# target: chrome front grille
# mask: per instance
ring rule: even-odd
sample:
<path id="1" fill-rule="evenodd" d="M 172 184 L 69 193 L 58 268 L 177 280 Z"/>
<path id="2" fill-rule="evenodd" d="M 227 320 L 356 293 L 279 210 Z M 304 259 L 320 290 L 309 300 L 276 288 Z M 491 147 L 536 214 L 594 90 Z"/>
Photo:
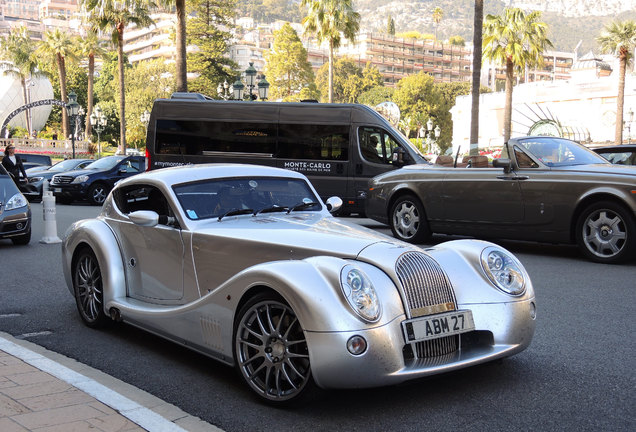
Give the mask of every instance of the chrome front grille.
<path id="1" fill-rule="evenodd" d="M 74 179 L 74 177 L 68 176 L 57 175 L 52 178 L 51 184 L 67 184 L 71 183 Z"/>
<path id="2" fill-rule="evenodd" d="M 403 292 L 408 318 L 414 318 L 449 311 L 456 310 L 456 298 L 449 280 L 439 264 L 426 254 L 419 252 L 407 252 L 400 257 L 396 264 L 396 270 Z M 432 340 L 411 344 L 411 352 L 417 358 L 429 358 L 447 355 L 457 350 L 459 345 L 457 336 L 448 336 Z"/>

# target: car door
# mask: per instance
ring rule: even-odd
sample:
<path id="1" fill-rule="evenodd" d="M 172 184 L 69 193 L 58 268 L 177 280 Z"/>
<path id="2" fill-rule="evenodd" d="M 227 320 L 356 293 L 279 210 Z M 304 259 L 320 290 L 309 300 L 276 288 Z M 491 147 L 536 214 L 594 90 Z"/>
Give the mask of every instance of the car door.
<path id="1" fill-rule="evenodd" d="M 115 170 L 115 174 L 112 180 L 111 187 L 118 181 L 131 176 L 141 173 L 144 169 L 142 165 L 141 158 L 135 157 L 129 157 L 122 160 L 117 166 Z"/>
<path id="2" fill-rule="evenodd" d="M 115 230 L 121 246 L 124 261 L 129 296 L 143 300 L 175 301 L 183 298 L 183 279 L 184 247 L 181 230 L 175 226 L 160 223 L 153 227 L 138 226 L 127 217 L 131 212 L 141 210 L 150 210 L 165 216 L 175 216 L 162 192 L 153 185 L 135 185 L 130 187 L 119 189 L 114 196 L 115 203 L 124 217 L 108 222 Z"/>
<path id="3" fill-rule="evenodd" d="M 478 167 L 474 166 L 450 168 L 442 184 L 442 198 L 444 210 L 444 220 L 450 222 L 469 223 L 473 226 L 478 225 L 492 226 L 504 224 L 514 224 L 521 223 L 526 215 L 520 182 L 527 180 L 527 176 L 514 171 L 506 174 L 502 168 L 495 168 L 490 165 L 486 167 Z"/>

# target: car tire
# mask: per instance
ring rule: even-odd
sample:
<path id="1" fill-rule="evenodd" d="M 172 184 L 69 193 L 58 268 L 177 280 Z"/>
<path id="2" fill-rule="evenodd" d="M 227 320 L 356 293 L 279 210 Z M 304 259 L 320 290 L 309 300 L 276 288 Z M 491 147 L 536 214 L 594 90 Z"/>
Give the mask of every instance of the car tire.
<path id="1" fill-rule="evenodd" d="M 576 240 L 580 250 L 584 256 L 595 262 L 611 264 L 624 262 L 630 257 L 636 248 L 636 222 L 631 214 L 620 204 L 610 201 L 602 201 L 586 207 L 580 215 L 576 227 Z"/>
<path id="2" fill-rule="evenodd" d="M 96 183 L 91 185 L 88 191 L 88 199 L 91 205 L 102 205 L 108 195 L 109 191 L 108 186 L 102 183 Z"/>
<path id="3" fill-rule="evenodd" d="M 79 253 L 75 262 L 72 275 L 76 304 L 81 318 L 88 327 L 95 328 L 103 326 L 107 321 L 107 317 L 104 311 L 103 298 L 103 284 L 101 272 L 98 261 L 93 251 L 89 248 L 84 248 Z"/>
<path id="4" fill-rule="evenodd" d="M 411 243 L 421 243 L 429 239 L 431 234 L 423 205 L 418 198 L 410 194 L 399 197 L 391 207 L 389 218 L 391 229 L 394 236 L 399 239 Z"/>
<path id="5" fill-rule="evenodd" d="M 306 402 L 311 395 L 316 395 L 318 390 L 313 380 L 311 371 L 308 346 L 303 329 L 293 310 L 282 298 L 271 293 L 262 293 L 252 298 L 241 307 L 234 325 L 234 351 L 236 368 L 243 379 L 260 400 L 272 405 L 283 406 L 294 405 Z"/>
<path id="6" fill-rule="evenodd" d="M 11 239 L 14 245 L 28 245 L 31 239 L 31 229 L 29 228 L 27 232 L 25 234 L 18 236 L 14 237 Z"/>

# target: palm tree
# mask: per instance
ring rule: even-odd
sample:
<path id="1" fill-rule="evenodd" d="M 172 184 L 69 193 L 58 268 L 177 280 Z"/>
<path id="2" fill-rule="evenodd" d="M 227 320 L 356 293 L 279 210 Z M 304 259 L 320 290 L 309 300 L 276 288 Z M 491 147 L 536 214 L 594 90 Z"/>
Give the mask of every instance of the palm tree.
<path id="1" fill-rule="evenodd" d="M 27 85 L 28 81 L 40 75 L 37 68 L 37 61 L 35 53 L 36 49 L 35 43 L 29 36 L 25 27 L 16 27 L 8 35 L 0 40 L 0 57 L 11 64 L 3 64 L 4 75 L 13 75 L 20 80 L 23 92 L 23 98 L 24 104 L 28 104 L 28 94 Z M 29 109 L 26 114 L 26 121 L 27 129 L 30 135 L 32 129 L 30 111 Z"/>
<path id="2" fill-rule="evenodd" d="M 185 0 L 160 0 L 161 4 L 165 6 L 175 6 L 176 24 L 176 92 L 188 92 L 187 77 L 187 61 L 186 38 L 186 9 Z"/>
<path id="3" fill-rule="evenodd" d="M 471 115 L 470 138 L 470 144 L 478 144 L 474 149 L 471 145 L 470 155 L 478 155 L 479 125 L 479 93 L 481 76 L 482 56 L 482 41 L 483 19 L 483 0 L 475 0 L 474 23 L 473 48 L 473 68 L 472 77 L 471 100 Z"/>
<path id="4" fill-rule="evenodd" d="M 152 0 L 128 0 L 124 1 L 106 0 L 81 0 L 83 8 L 86 10 L 89 21 L 95 22 L 101 30 L 111 31 L 113 43 L 117 46 L 118 61 L 120 128 L 120 150 L 123 155 L 126 151 L 126 132 L 125 109 L 125 91 L 123 39 L 125 27 L 130 24 L 135 24 L 140 27 L 149 26 L 155 22 L 149 17 L 149 9 L 157 6 Z"/>
<path id="5" fill-rule="evenodd" d="M 484 25 L 483 55 L 497 63 L 505 66 L 506 70 L 504 125 L 504 143 L 509 140 L 511 131 L 512 97 L 514 78 L 515 72 L 522 73 L 526 67 L 541 66 L 543 59 L 542 52 L 553 44 L 547 37 L 548 26 L 539 20 L 541 13 L 537 11 L 526 13 L 522 10 L 517 8 L 506 8 L 501 15 L 487 15 Z"/>
<path id="6" fill-rule="evenodd" d="M 625 77 L 628 64 L 632 63 L 634 50 L 636 47 L 636 22 L 630 20 L 622 22 L 613 22 L 605 26 L 604 30 L 597 40 L 603 53 L 613 53 L 619 60 L 619 77 L 617 103 L 617 110 L 615 134 L 615 144 L 618 145 L 622 144 L 624 100 Z"/>
<path id="7" fill-rule="evenodd" d="M 329 74 L 328 84 L 329 92 L 328 101 L 333 103 L 333 79 L 334 49 L 340 47 L 342 36 L 353 42 L 359 30 L 360 24 L 360 14 L 353 10 L 352 0 L 302 0 L 301 5 L 308 6 L 308 14 L 303 20 L 303 24 L 306 32 L 315 33 L 319 42 L 328 41 L 329 45 Z"/>
<path id="8" fill-rule="evenodd" d="M 52 31 L 46 31 L 43 39 L 37 51 L 44 58 L 54 62 L 57 66 L 61 100 L 67 103 L 66 70 L 66 60 L 76 58 L 75 47 L 71 39 L 67 33 L 59 30 L 61 29 L 56 29 Z M 68 114 L 66 109 L 62 109 L 62 128 L 64 139 L 67 139 L 69 134 L 69 123 Z"/>
<path id="9" fill-rule="evenodd" d="M 432 13 L 433 20 L 435 23 L 435 42 L 437 42 L 437 33 L 439 24 L 442 20 L 443 16 L 443 10 L 439 7 L 435 7 Z"/>
<path id="10" fill-rule="evenodd" d="M 94 84 L 95 62 L 95 57 L 104 55 L 106 51 L 96 31 L 90 29 L 84 37 L 78 37 L 77 44 L 81 55 L 88 58 L 88 75 L 87 104 L 85 128 L 85 136 L 87 140 L 90 137 L 91 129 L 90 117 L 92 113 L 94 102 L 93 88 Z"/>

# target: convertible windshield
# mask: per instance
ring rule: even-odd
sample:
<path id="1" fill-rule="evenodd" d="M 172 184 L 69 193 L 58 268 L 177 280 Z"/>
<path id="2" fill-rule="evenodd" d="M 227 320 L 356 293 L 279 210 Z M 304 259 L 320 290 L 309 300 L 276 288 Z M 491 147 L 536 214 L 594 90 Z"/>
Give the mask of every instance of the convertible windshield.
<path id="1" fill-rule="evenodd" d="M 520 146 L 533 155 L 547 166 L 568 166 L 589 164 L 608 163 L 605 159 L 583 146 L 570 140 L 548 137 L 543 138 L 538 138 L 524 139 L 519 141 Z"/>
<path id="2" fill-rule="evenodd" d="M 320 211 L 322 207 L 319 201 L 305 180 L 288 178 L 251 178 L 228 178 L 208 180 L 199 182 L 176 185 L 173 189 L 186 215 L 193 220 L 224 217 L 232 214 L 267 213 L 273 212 L 280 208 L 281 212 L 292 209 L 302 204 L 302 211 Z"/>

